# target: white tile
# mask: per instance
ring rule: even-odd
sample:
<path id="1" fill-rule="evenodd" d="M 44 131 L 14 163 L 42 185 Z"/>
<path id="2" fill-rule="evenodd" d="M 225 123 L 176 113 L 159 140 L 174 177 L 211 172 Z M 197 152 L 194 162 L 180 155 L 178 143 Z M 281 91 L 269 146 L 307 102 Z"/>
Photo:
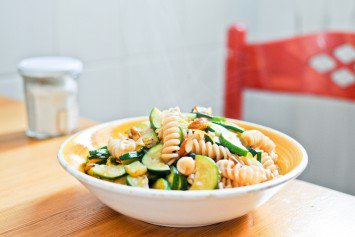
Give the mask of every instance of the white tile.
<path id="1" fill-rule="evenodd" d="M 241 24 L 246 28 L 247 32 L 247 37 L 248 41 L 253 41 L 256 37 L 254 36 L 258 33 L 257 29 L 259 26 L 259 20 L 256 16 L 256 11 L 257 11 L 260 4 L 260 0 L 249 1 L 237 0 L 228 0 L 227 3 L 228 11 L 226 16 L 228 20 L 227 21 L 227 27 L 231 26 L 233 24 L 237 24 L 235 23 Z"/>
<path id="2" fill-rule="evenodd" d="M 338 30 L 344 30 L 351 31 L 355 30 L 354 17 L 354 15 L 355 1 L 351 0 L 340 0 L 342 1 L 334 0 L 327 0 L 328 3 L 325 11 L 327 14 L 326 16 L 328 20 L 328 28 L 340 31 Z"/>
<path id="3" fill-rule="evenodd" d="M 297 97 L 283 94 L 275 93 L 264 92 L 252 90 L 246 90 L 243 95 L 244 100 L 243 107 L 243 119 L 260 124 L 271 127 L 291 135 L 294 134 L 295 115 L 297 106 Z"/>
<path id="4" fill-rule="evenodd" d="M 329 18 L 327 9 L 329 9 L 328 7 L 329 1 L 319 0 L 307 1 L 309 0 L 300 0 L 298 1 L 294 1 L 295 6 L 294 9 L 294 16 L 296 19 L 297 33 L 306 33 L 324 30 L 326 30 L 329 24 Z"/>
<path id="5" fill-rule="evenodd" d="M 91 68 L 86 68 L 79 80 L 79 95 L 80 115 L 89 118 L 100 121 L 105 121 L 123 118 L 128 116 L 127 111 L 128 102 L 127 99 L 127 95 L 130 91 L 127 91 L 127 82 L 123 72 L 123 68 L 119 66 L 122 63 L 117 62 L 108 66 L 98 65 L 92 65 Z"/>
<path id="6" fill-rule="evenodd" d="M 127 101 L 129 105 L 129 116 L 143 115 L 147 115 L 151 109 L 151 108 L 155 106 L 162 109 L 178 105 L 180 101 L 181 92 L 176 89 L 175 83 L 177 83 L 177 78 L 172 72 L 170 61 L 161 59 L 155 60 L 149 56 L 136 58 L 136 57 L 130 58 L 127 67 L 127 72 L 126 77 L 130 93 L 128 96 Z"/>
<path id="7" fill-rule="evenodd" d="M 179 1 L 168 1 L 162 0 L 154 1 L 122 0 L 122 7 L 118 14 L 120 18 L 121 25 L 124 44 L 129 55 L 133 54 L 151 52 L 163 51 L 169 49 L 175 49 L 181 47 L 183 38 L 181 32 L 181 17 Z"/>
<path id="8" fill-rule="evenodd" d="M 61 55 L 75 56 L 85 61 L 96 60 L 119 57 L 125 54 L 125 49 L 122 42 L 119 18 L 120 6 L 120 1 L 113 0 L 99 1 L 71 0 L 58 0 L 57 5 L 57 14 L 58 18 L 56 22 L 58 30 L 56 34 L 56 50 Z"/>
<path id="9" fill-rule="evenodd" d="M 191 57 L 192 63 L 191 79 L 194 83 L 191 87 L 191 92 L 192 98 L 191 102 L 195 104 L 200 104 L 206 106 L 210 106 L 214 109 L 215 114 L 222 115 L 223 111 L 224 80 L 225 56 L 225 48 L 217 48 L 213 49 L 198 51 L 196 53 L 192 53 Z"/>
<path id="10" fill-rule="evenodd" d="M 259 0 L 256 4 L 254 14 L 250 17 L 256 19 L 257 23 L 252 25 L 252 27 L 248 29 L 248 38 L 252 41 L 262 41 L 269 40 L 291 36 L 295 34 L 295 22 L 296 18 L 294 13 L 295 5 L 294 1 L 290 0 L 275 0 L 271 1 L 265 0 Z"/>
<path id="11" fill-rule="evenodd" d="M 18 76 L 15 73 L 14 75 L 4 76 L 6 77 L 2 76 L 0 79 L 0 96 L 3 96 L 21 100 L 24 99 L 23 84 L 22 79 Z"/>
<path id="12" fill-rule="evenodd" d="M 148 114 L 152 107 L 156 106 L 162 109 L 179 105 L 182 110 L 187 111 L 197 104 L 209 106 L 212 106 L 217 114 L 221 114 L 221 100 L 223 80 L 223 72 L 222 67 L 223 63 L 223 59 L 221 51 L 210 52 L 197 52 L 187 53 L 179 52 L 171 53 L 168 57 L 162 53 L 158 54 L 143 56 L 132 56 L 128 58 L 126 67 L 125 78 L 127 80 L 129 93 L 126 99 L 127 106 L 129 110 L 128 115 L 131 116 L 144 115 Z"/>
<path id="13" fill-rule="evenodd" d="M 182 3 L 183 10 L 182 27 L 182 34 L 186 45 L 217 44 L 224 45 L 224 41 L 226 32 L 230 22 L 228 20 L 229 4 L 224 0 L 219 1 L 211 0 L 183 0 Z"/>
<path id="14" fill-rule="evenodd" d="M 347 141 L 354 141 L 354 135 L 347 132 L 352 125 L 351 121 L 348 118 L 347 111 L 355 109 L 354 105 L 348 102 L 329 99 L 324 99 L 313 97 L 302 96 L 298 101 L 298 106 L 296 110 L 294 119 L 295 137 L 304 146 L 308 153 L 309 159 L 309 164 L 301 178 L 314 183 L 339 190 L 341 190 L 344 180 L 345 173 L 350 168 L 346 166 L 349 157 L 348 151 L 351 149 Z M 331 176 L 325 174 L 332 174 Z"/>
<path id="15" fill-rule="evenodd" d="M 0 73 L 15 72 L 17 64 L 22 58 L 41 55 L 48 55 L 53 53 L 53 43 L 52 36 L 53 32 L 52 15 L 52 2 L 44 0 L 23 1 L 17 0 L 2 0 L 0 3 L 1 14 L 0 15 L 0 29 L 1 33 L 0 40 Z"/>

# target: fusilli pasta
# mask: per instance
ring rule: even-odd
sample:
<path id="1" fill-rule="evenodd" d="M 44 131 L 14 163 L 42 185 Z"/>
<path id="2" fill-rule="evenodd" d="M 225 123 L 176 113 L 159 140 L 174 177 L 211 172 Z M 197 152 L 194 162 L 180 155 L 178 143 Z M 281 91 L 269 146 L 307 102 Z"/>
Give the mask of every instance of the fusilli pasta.
<path id="1" fill-rule="evenodd" d="M 265 169 L 271 170 L 270 171 L 273 176 L 273 177 L 277 177 L 279 175 L 278 171 L 278 167 L 275 164 L 273 160 L 270 155 L 265 152 L 262 153 L 261 162 Z"/>
<path id="2" fill-rule="evenodd" d="M 221 160 L 217 162 L 217 164 L 222 175 L 222 176 L 230 179 L 233 180 L 233 187 L 250 185 L 260 183 L 268 180 L 269 174 L 268 176 L 268 171 L 261 167 L 252 165 L 253 166 L 246 166 L 248 165 L 241 166 L 240 164 L 236 164 L 236 166 L 232 161 L 226 160 Z"/>
<path id="3" fill-rule="evenodd" d="M 252 157 L 246 156 L 241 156 L 240 159 L 245 163 L 243 164 L 248 165 L 250 166 L 252 165 L 262 167 L 264 166 L 256 159 Z"/>
<path id="4" fill-rule="evenodd" d="M 187 139 L 196 139 L 200 140 L 204 139 L 205 132 L 204 131 L 198 130 L 189 129 L 186 131 L 187 130 L 183 130 L 184 132 L 184 138 Z"/>
<path id="5" fill-rule="evenodd" d="M 179 125 L 178 121 L 179 117 L 176 113 L 170 112 L 169 112 L 164 116 L 163 121 L 162 129 L 163 131 L 163 148 L 161 158 L 166 162 L 168 162 L 173 159 L 175 160 L 179 157 L 178 152 L 180 148 L 179 146 L 180 142 L 180 134 Z"/>
<path id="6" fill-rule="evenodd" d="M 225 177 L 221 177 L 221 179 L 219 183 L 218 184 L 218 188 L 220 189 L 224 189 L 233 188 L 233 181 L 230 179 Z"/>
<path id="7" fill-rule="evenodd" d="M 204 155 L 217 160 L 217 161 L 221 159 L 227 159 L 231 156 L 231 152 L 225 147 L 217 145 L 218 144 L 213 144 L 210 142 L 206 142 L 203 140 L 191 139 L 190 141 L 189 139 L 185 146 L 185 151 L 188 153 L 192 152 L 200 155 Z"/>
<path id="8" fill-rule="evenodd" d="M 264 151 L 270 154 L 275 148 L 275 143 L 268 137 L 261 132 L 257 130 L 249 130 L 244 132 L 243 132 L 240 138 L 243 144 L 243 145 L 251 147 L 255 149 L 259 149 Z"/>

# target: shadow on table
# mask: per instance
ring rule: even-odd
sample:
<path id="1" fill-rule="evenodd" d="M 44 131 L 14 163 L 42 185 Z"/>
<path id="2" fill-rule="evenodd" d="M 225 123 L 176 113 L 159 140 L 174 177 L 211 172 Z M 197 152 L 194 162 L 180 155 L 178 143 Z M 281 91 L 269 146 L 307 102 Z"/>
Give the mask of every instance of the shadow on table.
<path id="1" fill-rule="evenodd" d="M 25 131 L 21 130 L 19 131 L 13 132 L 0 135 L 0 150 L 2 151 L 6 151 L 11 150 L 28 145 L 37 143 L 44 140 L 39 140 L 27 137 L 25 133 Z"/>

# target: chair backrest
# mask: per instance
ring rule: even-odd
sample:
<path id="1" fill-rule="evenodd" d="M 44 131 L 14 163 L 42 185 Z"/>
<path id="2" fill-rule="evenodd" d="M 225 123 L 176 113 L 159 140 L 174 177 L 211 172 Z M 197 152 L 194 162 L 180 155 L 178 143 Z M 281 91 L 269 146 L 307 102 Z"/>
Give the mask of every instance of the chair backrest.
<path id="1" fill-rule="evenodd" d="M 262 43 L 250 44 L 246 42 L 246 32 L 243 26 L 237 25 L 232 25 L 228 32 L 225 91 L 224 112 L 227 117 L 240 118 L 242 110 L 242 93 L 244 88 L 250 88 L 260 90 L 265 90 L 278 92 L 299 93 L 331 97 L 341 99 L 355 100 L 355 32 L 327 32 L 300 36 L 274 41 Z"/>

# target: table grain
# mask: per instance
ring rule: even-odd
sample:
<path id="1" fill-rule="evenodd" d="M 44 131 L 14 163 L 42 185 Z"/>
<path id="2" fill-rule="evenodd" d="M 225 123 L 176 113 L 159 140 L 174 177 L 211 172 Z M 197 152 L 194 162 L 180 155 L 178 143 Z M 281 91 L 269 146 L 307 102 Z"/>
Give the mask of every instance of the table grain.
<path id="1" fill-rule="evenodd" d="M 176 228 L 160 227 L 138 221 L 120 214 L 105 206 L 76 180 L 64 171 L 58 163 L 56 156 L 59 147 L 66 137 L 61 137 L 44 140 L 29 139 L 25 135 L 26 122 L 25 109 L 23 103 L 6 98 L 0 96 L 0 224 L 0 236 L 62 236 L 66 235 L 75 236 L 328 236 L 332 235 L 341 236 L 355 236 L 355 197 L 305 182 L 297 180 L 291 182 L 269 201 L 259 208 L 242 217 L 226 222 L 204 227 L 192 228 Z M 95 122 L 85 119 L 80 119 L 80 129 L 96 124 Z"/>

